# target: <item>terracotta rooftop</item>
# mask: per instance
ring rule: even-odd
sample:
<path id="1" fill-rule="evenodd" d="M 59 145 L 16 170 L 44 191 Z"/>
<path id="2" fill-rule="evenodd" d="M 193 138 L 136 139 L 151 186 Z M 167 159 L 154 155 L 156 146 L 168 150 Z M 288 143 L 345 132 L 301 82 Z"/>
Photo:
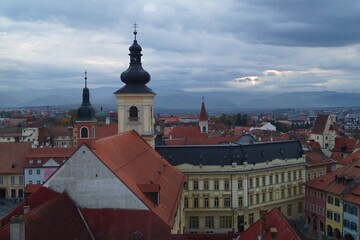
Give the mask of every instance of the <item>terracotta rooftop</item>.
<path id="1" fill-rule="evenodd" d="M 344 158 L 338 159 L 338 162 L 343 165 L 347 165 L 359 159 L 360 159 L 360 152 L 359 150 L 355 152 Z"/>
<path id="2" fill-rule="evenodd" d="M 172 227 L 182 191 L 184 181 L 186 181 L 186 176 L 166 161 L 134 131 L 131 131 L 126 133 L 120 134 L 106 138 L 100 139 L 96 141 L 96 148 L 94 152 L 98 157 L 115 174 L 155 213 L 167 224 Z M 160 186 L 160 205 L 156 205 L 141 189 L 138 184 L 155 184 Z"/>
<path id="3" fill-rule="evenodd" d="M 335 162 L 331 159 L 323 154 L 322 153 L 321 151 L 306 151 L 305 154 L 306 160 L 308 167 L 312 167 L 324 165 L 334 164 Z"/>
<path id="4" fill-rule="evenodd" d="M 24 165 L 24 167 L 30 168 L 33 167 L 40 167 L 47 163 L 50 159 L 52 159 L 58 163 L 60 165 L 62 164 L 64 160 L 66 160 L 75 152 L 76 148 L 75 147 L 72 147 L 68 148 L 34 148 L 30 149 L 28 153 L 26 155 L 26 159 Z M 39 164 L 38 160 L 42 160 Z M 32 160 L 32 163 L 29 162 Z"/>
<path id="5" fill-rule="evenodd" d="M 205 134 L 201 133 L 199 126 L 177 126 L 172 128 L 166 132 L 166 136 L 163 137 L 165 137 L 173 139 L 182 138 L 207 138 L 207 134 Z"/>
<path id="6" fill-rule="evenodd" d="M 318 115 L 314 124 L 312 131 L 312 133 L 317 134 L 323 134 L 324 130 L 325 131 L 327 120 L 328 122 L 329 115 Z"/>
<path id="7" fill-rule="evenodd" d="M 98 138 L 98 139 L 114 135 L 118 133 L 118 125 L 116 124 L 105 124 L 107 125 L 103 125 L 100 127 L 96 128 L 96 138 Z"/>
<path id="8" fill-rule="evenodd" d="M 31 142 L 20 142 L 16 143 L 0 143 L 0 174 L 23 174 L 23 170 L 25 161 L 25 156 L 27 153 L 31 148 Z"/>
<path id="9" fill-rule="evenodd" d="M 352 138 L 336 137 L 335 140 L 335 145 L 332 151 L 336 152 L 351 153 L 358 147 L 359 147 L 359 140 Z"/>
<path id="10" fill-rule="evenodd" d="M 278 208 L 274 208 L 267 213 L 266 214 L 265 231 L 262 236 L 261 240 L 269 240 L 273 239 L 271 235 L 270 228 L 276 228 L 277 232 L 276 239 L 297 240 L 305 239 L 303 235 L 296 230 L 294 226 L 290 223 L 288 221 Z M 239 240 L 257 239 L 261 232 L 261 223 L 259 219 L 244 232 L 240 236 Z"/>

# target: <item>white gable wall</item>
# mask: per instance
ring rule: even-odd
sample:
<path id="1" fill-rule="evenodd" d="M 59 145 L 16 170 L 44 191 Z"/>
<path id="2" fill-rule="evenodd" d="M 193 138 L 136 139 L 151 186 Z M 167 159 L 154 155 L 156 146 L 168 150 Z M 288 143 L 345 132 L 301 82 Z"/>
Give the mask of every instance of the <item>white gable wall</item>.
<path id="1" fill-rule="evenodd" d="M 44 185 L 44 186 L 61 193 L 66 192 L 75 202 L 79 207 L 83 208 L 104 209 L 102 208 L 125 209 L 149 210 L 147 206 L 111 171 L 93 154 L 93 152 L 83 145 L 54 173 Z"/>

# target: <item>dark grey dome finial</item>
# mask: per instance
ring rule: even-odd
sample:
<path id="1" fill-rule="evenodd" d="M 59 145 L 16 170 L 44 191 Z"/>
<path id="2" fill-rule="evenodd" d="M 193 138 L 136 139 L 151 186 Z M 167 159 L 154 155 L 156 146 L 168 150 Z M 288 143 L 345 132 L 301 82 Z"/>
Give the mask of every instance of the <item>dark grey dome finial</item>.
<path id="1" fill-rule="evenodd" d="M 134 26 L 134 33 L 133 31 L 134 35 L 134 40 L 136 41 L 137 30 L 136 32 L 137 28 L 137 24 L 135 21 Z"/>

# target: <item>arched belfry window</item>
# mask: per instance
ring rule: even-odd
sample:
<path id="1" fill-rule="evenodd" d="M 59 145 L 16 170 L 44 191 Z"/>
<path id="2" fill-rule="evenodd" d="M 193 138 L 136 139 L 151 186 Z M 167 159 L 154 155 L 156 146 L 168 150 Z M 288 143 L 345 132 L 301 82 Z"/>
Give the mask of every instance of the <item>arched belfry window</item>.
<path id="1" fill-rule="evenodd" d="M 130 121 L 138 121 L 138 111 L 137 107 L 133 106 L 131 108 L 130 106 L 129 113 L 129 117 Z"/>
<path id="2" fill-rule="evenodd" d="M 89 131 L 87 127 L 82 127 L 80 130 L 80 138 L 89 138 Z"/>

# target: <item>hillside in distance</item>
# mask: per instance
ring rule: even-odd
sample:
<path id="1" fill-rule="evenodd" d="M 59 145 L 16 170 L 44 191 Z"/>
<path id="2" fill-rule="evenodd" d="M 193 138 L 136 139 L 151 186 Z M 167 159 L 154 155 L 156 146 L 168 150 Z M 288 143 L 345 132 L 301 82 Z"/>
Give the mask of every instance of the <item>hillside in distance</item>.
<path id="1" fill-rule="evenodd" d="M 344 93 L 332 91 L 314 92 L 297 92 L 273 94 L 254 92 L 185 92 L 180 90 L 164 91 L 158 91 L 154 90 L 157 94 L 155 98 L 155 112 L 164 112 L 193 111 L 197 112 L 200 108 L 203 97 L 209 112 L 214 111 L 233 111 L 265 109 L 303 108 L 351 107 L 356 107 L 360 106 L 360 93 Z M 80 106 L 82 99 L 82 90 L 76 89 L 57 89 L 55 95 L 53 90 L 4 91 L 0 92 L 0 108 L 17 107 L 59 106 Z M 96 106 L 103 106 L 109 109 L 116 110 L 116 97 L 112 94 L 118 89 L 108 87 L 100 88 L 90 89 L 90 99 L 92 104 Z"/>

